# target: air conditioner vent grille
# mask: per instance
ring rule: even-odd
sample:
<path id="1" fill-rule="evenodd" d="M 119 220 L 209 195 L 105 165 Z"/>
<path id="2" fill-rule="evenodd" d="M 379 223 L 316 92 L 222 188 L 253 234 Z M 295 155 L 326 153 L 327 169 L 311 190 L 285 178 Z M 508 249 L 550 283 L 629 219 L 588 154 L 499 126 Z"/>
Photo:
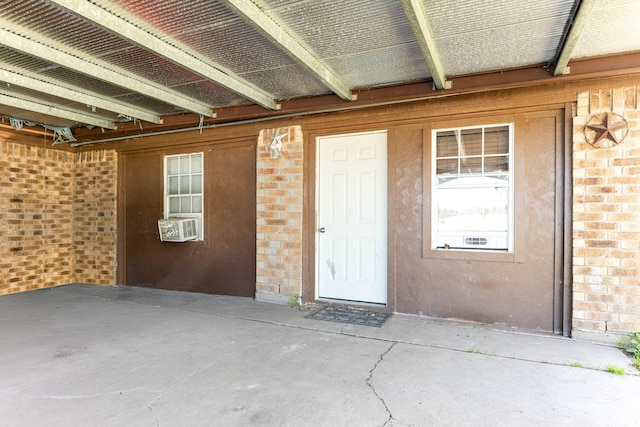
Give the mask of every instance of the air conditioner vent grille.
<path id="1" fill-rule="evenodd" d="M 483 237 L 466 237 L 465 240 L 465 245 L 474 246 L 484 246 L 488 244 L 488 239 Z"/>

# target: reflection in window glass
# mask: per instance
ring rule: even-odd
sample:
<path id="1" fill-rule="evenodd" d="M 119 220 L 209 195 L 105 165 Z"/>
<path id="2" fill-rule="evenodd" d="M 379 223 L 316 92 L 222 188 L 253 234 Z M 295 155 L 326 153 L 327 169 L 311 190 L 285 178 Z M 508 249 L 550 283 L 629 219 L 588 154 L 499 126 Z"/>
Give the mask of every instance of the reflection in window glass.
<path id="1" fill-rule="evenodd" d="M 193 212 L 192 210 L 191 201 L 191 197 L 187 196 L 188 197 L 182 197 L 180 198 L 181 204 L 180 202 L 181 208 L 181 212 L 184 213 L 189 213 Z"/>
<path id="2" fill-rule="evenodd" d="M 460 157 L 471 156 L 477 156 L 482 155 L 482 138 L 483 134 L 481 129 L 465 129 L 460 131 Z"/>
<path id="3" fill-rule="evenodd" d="M 465 157 L 460 159 L 460 176 L 466 175 L 479 176 L 483 173 L 483 161 L 482 157 Z"/>
<path id="4" fill-rule="evenodd" d="M 190 156 L 181 156 L 179 157 L 180 165 L 180 173 L 183 174 L 189 174 L 191 169 L 190 164 Z"/>
<path id="5" fill-rule="evenodd" d="M 178 174 L 179 172 L 179 159 L 176 157 L 172 157 L 167 159 L 167 173 L 170 175 Z"/>
<path id="6" fill-rule="evenodd" d="M 438 159 L 436 163 L 437 174 L 439 177 L 443 175 L 454 175 L 456 178 L 458 175 L 458 159 L 457 158 L 453 159 Z"/>
<path id="7" fill-rule="evenodd" d="M 180 176 L 180 194 L 187 194 L 191 193 L 190 188 L 190 176 L 186 175 L 188 176 Z"/>
<path id="8" fill-rule="evenodd" d="M 455 131 L 444 131 L 438 134 L 438 139 L 437 152 L 436 154 L 438 158 L 457 157 L 458 155 L 458 139 L 457 135 Z"/>
<path id="9" fill-rule="evenodd" d="M 179 198 L 170 198 L 169 201 L 169 213 L 174 214 L 180 213 L 180 203 Z"/>
<path id="10" fill-rule="evenodd" d="M 200 153 L 199 155 L 195 155 L 191 157 L 191 173 L 195 173 L 194 174 L 203 172 L 202 171 L 202 156 Z"/>
<path id="11" fill-rule="evenodd" d="M 461 231 L 480 232 L 508 232 L 509 194 L 508 187 L 499 186 L 497 187 L 441 188 L 438 192 L 437 232 L 457 232 Z"/>
<path id="12" fill-rule="evenodd" d="M 198 196 L 194 196 L 192 199 L 192 210 L 195 212 L 202 212 L 202 197 Z"/>
<path id="13" fill-rule="evenodd" d="M 178 194 L 179 190 L 179 177 L 175 176 L 170 176 L 168 179 L 168 188 L 167 190 L 168 194 Z"/>
<path id="14" fill-rule="evenodd" d="M 201 193 L 202 191 L 202 175 L 198 174 L 196 175 L 192 175 L 191 178 L 191 192 L 196 193 Z"/>
<path id="15" fill-rule="evenodd" d="M 445 249 L 466 249 L 511 250 L 513 199 L 511 171 L 511 147 L 512 125 L 481 127 L 434 131 L 433 162 L 433 178 L 432 247 Z"/>
<path id="16" fill-rule="evenodd" d="M 499 127 L 485 129 L 484 138 L 484 155 L 499 154 L 509 154 L 509 126 L 501 126 Z"/>
<path id="17" fill-rule="evenodd" d="M 509 167 L 509 159 L 508 155 L 506 156 L 485 157 L 484 162 L 484 169 L 485 175 L 500 176 L 504 177 L 508 175 Z"/>

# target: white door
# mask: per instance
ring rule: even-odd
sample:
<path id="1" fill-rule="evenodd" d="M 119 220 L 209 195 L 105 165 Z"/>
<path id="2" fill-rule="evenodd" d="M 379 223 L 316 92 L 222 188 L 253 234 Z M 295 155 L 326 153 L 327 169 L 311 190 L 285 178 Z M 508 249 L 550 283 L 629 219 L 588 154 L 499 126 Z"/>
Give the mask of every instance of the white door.
<path id="1" fill-rule="evenodd" d="M 386 304 L 387 296 L 387 157 L 386 132 L 375 132 L 318 138 L 318 213 L 317 248 L 318 298 L 324 298 Z"/>

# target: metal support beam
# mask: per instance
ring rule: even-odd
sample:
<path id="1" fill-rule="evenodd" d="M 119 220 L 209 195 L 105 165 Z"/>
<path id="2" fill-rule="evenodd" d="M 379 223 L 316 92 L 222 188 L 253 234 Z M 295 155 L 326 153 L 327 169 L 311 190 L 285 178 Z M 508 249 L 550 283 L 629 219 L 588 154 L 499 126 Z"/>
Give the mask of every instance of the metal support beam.
<path id="1" fill-rule="evenodd" d="M 105 4 L 104 8 L 85 0 L 48 0 L 48 1 L 97 25 L 141 47 L 158 55 L 179 66 L 218 84 L 258 104 L 270 109 L 277 109 L 278 107 L 273 96 L 243 80 L 222 71 L 219 66 L 205 61 L 197 53 L 190 50 L 176 41 L 167 42 L 169 35 L 162 39 L 116 15 L 106 9 L 113 6 L 107 1 L 97 2 Z"/>
<path id="2" fill-rule="evenodd" d="M 121 114 L 151 123 L 162 124 L 162 119 L 157 115 L 134 107 L 121 104 L 101 97 L 65 87 L 61 82 L 55 84 L 29 77 L 0 68 L 0 81 L 31 89 L 40 92 L 85 104 L 94 107 Z"/>
<path id="3" fill-rule="evenodd" d="M 117 127 L 114 122 L 86 114 L 68 110 L 36 102 L 7 95 L 0 93 L 0 105 L 3 105 L 46 115 L 60 118 L 80 123 L 87 124 L 107 129 L 116 129 Z"/>
<path id="4" fill-rule="evenodd" d="M 452 88 L 452 82 L 447 80 L 444 69 L 436 43 L 433 37 L 426 13 L 423 8 L 421 0 L 400 0 L 401 3 L 425 60 L 434 82 L 436 88 L 440 90 Z"/>
<path id="5" fill-rule="evenodd" d="M 337 95 L 344 100 L 356 100 L 355 96 L 347 85 L 335 72 L 307 47 L 297 40 L 278 23 L 271 18 L 251 1 L 241 0 L 219 0 L 226 6 L 253 28 L 273 43 L 291 58 L 312 73 Z"/>
<path id="6" fill-rule="evenodd" d="M 215 116 L 211 108 L 203 103 L 168 89 L 160 87 L 140 77 L 125 71 L 108 68 L 29 39 L 6 29 L 17 25 L 0 18 L 0 44 L 21 52 L 73 70 L 127 89 L 162 101 L 189 111 L 209 117 Z"/>
<path id="7" fill-rule="evenodd" d="M 568 31 L 563 39 L 555 64 L 553 75 L 557 76 L 565 74 L 569 74 L 570 71 L 567 66 L 571 58 L 573 52 L 579 40 L 597 0 L 575 0 L 579 3 L 577 11 L 570 21 Z"/>

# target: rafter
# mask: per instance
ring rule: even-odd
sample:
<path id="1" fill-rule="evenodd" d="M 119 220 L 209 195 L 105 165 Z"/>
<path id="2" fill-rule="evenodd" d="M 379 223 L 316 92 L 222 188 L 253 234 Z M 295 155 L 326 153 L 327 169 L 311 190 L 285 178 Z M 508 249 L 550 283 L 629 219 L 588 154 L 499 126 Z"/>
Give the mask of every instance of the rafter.
<path id="1" fill-rule="evenodd" d="M 571 17 L 569 25 L 570 25 L 568 32 L 564 38 L 555 62 L 555 67 L 553 72 L 554 76 L 569 74 L 568 63 L 579 40 L 597 0 L 582 0 L 580 3 L 575 16 Z"/>
<path id="2" fill-rule="evenodd" d="M 421 0 L 400 0 L 401 3 L 423 55 L 435 85 L 439 90 L 452 88 L 452 81 L 447 81 L 437 44 L 433 37 L 426 13 L 422 5 Z"/>
<path id="3" fill-rule="evenodd" d="M 291 58 L 312 73 L 336 94 L 345 100 L 355 100 L 356 98 L 348 86 L 328 65 L 286 31 L 281 24 L 276 22 L 251 1 L 243 0 L 219 0 L 248 24 L 273 43 Z"/>
<path id="4" fill-rule="evenodd" d="M 108 68 L 97 63 L 86 60 L 19 35 L 12 31 L 5 29 L 17 26 L 5 20 L 0 18 L 0 44 L 21 52 L 99 79 L 127 89 L 162 101 L 175 106 L 209 117 L 215 116 L 211 108 L 203 103 L 168 89 L 157 86 L 140 77 L 125 71 Z"/>
<path id="5" fill-rule="evenodd" d="M 100 118 L 86 114 L 36 102 L 0 93 L 0 105 L 3 105 L 24 110 L 68 120 L 75 122 L 91 125 L 107 129 L 116 129 L 117 127 L 113 121 Z"/>
<path id="6" fill-rule="evenodd" d="M 61 82 L 53 83 L 47 82 L 7 70 L 0 68 L 0 81 L 31 89 L 40 92 L 81 103 L 108 111 L 114 112 L 145 121 L 158 124 L 162 124 L 162 119 L 157 115 L 134 107 L 121 104 L 101 97 L 65 87 Z"/>
<path id="7" fill-rule="evenodd" d="M 4 136 L 6 138 L 15 133 L 16 129 L 9 124 L 4 123 L 0 122 L 0 136 Z M 40 130 L 40 128 L 33 128 L 28 126 L 24 126 L 20 131 L 22 133 L 27 133 L 27 134 L 43 136 L 47 135 L 46 130 Z"/>
<path id="8" fill-rule="evenodd" d="M 117 16 L 104 8 L 85 0 L 50 0 L 48 1 L 95 24 L 145 49 L 161 56 L 177 65 L 226 88 L 251 101 L 270 109 L 277 109 L 278 107 L 273 95 L 267 93 L 236 76 L 231 75 L 222 71 L 213 64 L 206 62 L 195 53 L 182 46 L 178 42 L 170 43 L 164 40 L 171 40 L 168 36 L 162 39 L 140 28 L 119 16 Z M 126 13 L 122 13 L 126 18 Z"/>

